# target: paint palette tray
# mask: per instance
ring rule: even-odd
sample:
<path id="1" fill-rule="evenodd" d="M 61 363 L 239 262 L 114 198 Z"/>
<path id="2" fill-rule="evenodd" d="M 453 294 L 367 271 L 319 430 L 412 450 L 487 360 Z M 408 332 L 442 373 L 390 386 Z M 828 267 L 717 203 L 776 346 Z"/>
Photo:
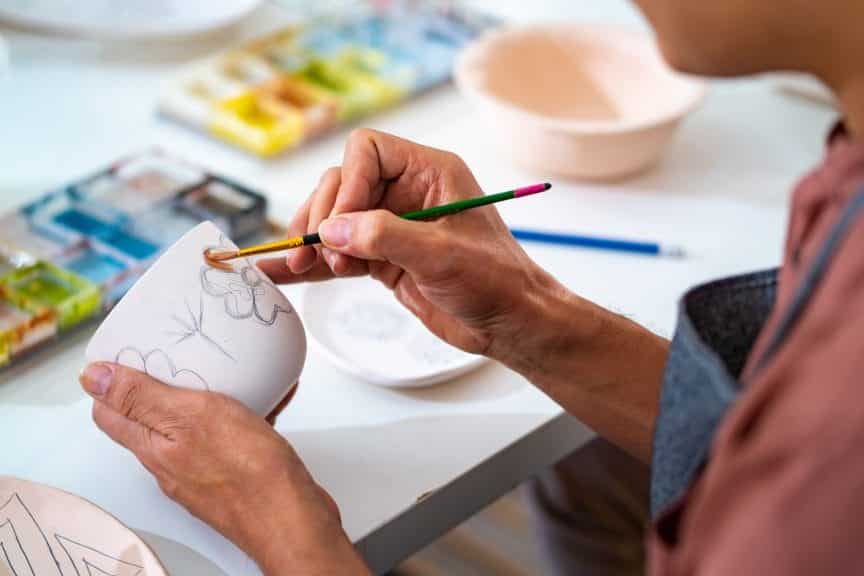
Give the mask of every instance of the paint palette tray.
<path id="1" fill-rule="evenodd" d="M 103 316 L 162 253 L 187 231 L 204 220 L 212 220 L 225 234 L 239 242 L 253 242 L 274 237 L 280 230 L 267 220 L 267 199 L 252 189 L 155 151 L 122 160 L 100 172 L 47 193 L 11 213 L 0 215 L 0 370 L 31 352 L 61 339 Z"/>
<path id="2" fill-rule="evenodd" d="M 451 0 L 400 0 L 380 1 L 368 0 L 344 11 L 279 31 L 199 63 L 186 70 L 161 99 L 160 112 L 221 140 L 263 157 L 281 153 L 335 127 L 387 107 L 449 79 L 456 56 L 466 43 L 497 23 L 493 18 L 460 7 Z"/>

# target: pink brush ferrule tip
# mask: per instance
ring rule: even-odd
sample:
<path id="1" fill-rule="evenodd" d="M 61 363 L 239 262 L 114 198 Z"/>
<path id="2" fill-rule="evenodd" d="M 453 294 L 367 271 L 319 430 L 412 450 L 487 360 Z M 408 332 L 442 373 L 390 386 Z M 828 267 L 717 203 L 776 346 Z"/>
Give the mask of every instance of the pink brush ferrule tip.
<path id="1" fill-rule="evenodd" d="M 547 190 L 551 188 L 551 183 L 543 183 L 529 186 L 517 189 L 514 192 L 514 197 L 517 198 L 530 195 L 539 193 Z"/>

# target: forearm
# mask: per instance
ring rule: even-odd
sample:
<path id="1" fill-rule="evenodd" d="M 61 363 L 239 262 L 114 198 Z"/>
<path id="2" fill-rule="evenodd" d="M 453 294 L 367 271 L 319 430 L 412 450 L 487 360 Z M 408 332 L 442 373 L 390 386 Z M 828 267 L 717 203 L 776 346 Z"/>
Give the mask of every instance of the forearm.
<path id="1" fill-rule="evenodd" d="M 526 312 L 518 334 L 507 344 L 497 344 L 493 354 L 497 359 L 523 375 L 557 402 L 567 411 L 600 434 L 647 463 L 651 456 L 651 443 L 669 342 L 633 322 L 578 297 L 550 278 L 540 283 L 541 288 L 527 300 Z"/>

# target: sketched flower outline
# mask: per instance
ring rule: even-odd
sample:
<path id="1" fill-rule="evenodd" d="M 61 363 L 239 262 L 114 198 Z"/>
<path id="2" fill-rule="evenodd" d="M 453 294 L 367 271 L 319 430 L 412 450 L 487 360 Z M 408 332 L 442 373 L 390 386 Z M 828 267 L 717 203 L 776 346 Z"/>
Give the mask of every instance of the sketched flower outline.
<path id="1" fill-rule="evenodd" d="M 200 277 L 202 289 L 208 295 L 222 299 L 226 314 L 235 319 L 252 319 L 261 325 L 272 326 L 277 321 L 279 314 L 290 314 L 294 312 L 290 307 L 286 308 L 275 302 L 266 302 L 268 291 L 278 292 L 277 288 L 247 258 L 236 260 L 234 271 L 226 271 L 205 265 L 201 269 Z M 229 248 L 224 237 L 220 235 L 220 244 L 209 248 L 215 250 Z"/>

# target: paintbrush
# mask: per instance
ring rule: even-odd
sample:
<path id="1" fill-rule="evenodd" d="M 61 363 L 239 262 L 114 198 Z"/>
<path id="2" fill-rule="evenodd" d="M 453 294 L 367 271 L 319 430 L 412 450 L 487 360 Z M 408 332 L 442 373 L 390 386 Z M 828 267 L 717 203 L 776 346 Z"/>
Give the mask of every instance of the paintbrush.
<path id="1" fill-rule="evenodd" d="M 409 220 L 428 220 L 499 202 L 522 197 L 542 192 L 552 188 L 550 183 L 542 183 L 494 194 L 481 196 L 458 201 L 422 210 L 400 214 L 401 218 Z M 292 249 L 322 243 L 318 233 L 311 233 L 282 240 L 238 249 L 221 250 L 207 249 L 204 253 L 204 259 L 211 266 L 225 270 L 232 270 L 226 262 L 234 259 L 249 256 Z"/>

